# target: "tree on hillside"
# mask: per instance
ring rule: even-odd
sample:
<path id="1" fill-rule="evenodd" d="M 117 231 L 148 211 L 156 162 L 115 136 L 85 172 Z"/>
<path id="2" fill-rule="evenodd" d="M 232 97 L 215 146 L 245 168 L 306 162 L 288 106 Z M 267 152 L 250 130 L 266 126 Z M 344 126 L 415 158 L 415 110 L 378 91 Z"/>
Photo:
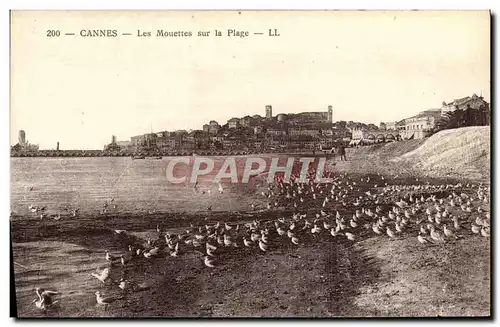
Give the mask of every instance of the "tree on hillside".
<path id="1" fill-rule="evenodd" d="M 470 126 L 482 126 L 489 125 L 490 119 L 490 111 L 488 106 L 483 106 L 478 109 L 474 109 L 469 106 L 466 110 L 457 109 L 454 111 L 445 113 L 441 118 L 436 124 L 435 128 L 431 131 L 430 135 L 442 130 L 447 129 L 451 129 Z"/>
<path id="2" fill-rule="evenodd" d="M 451 112 L 447 112 L 440 118 L 435 127 L 435 132 L 445 129 L 451 129 L 460 127 L 462 125 L 463 115 L 463 110 L 458 109 L 456 110 Z"/>
<path id="3" fill-rule="evenodd" d="M 478 125 L 482 126 L 489 125 L 490 125 L 491 114 L 490 110 L 489 105 L 482 105 L 478 110 L 477 108 L 478 116 Z"/>

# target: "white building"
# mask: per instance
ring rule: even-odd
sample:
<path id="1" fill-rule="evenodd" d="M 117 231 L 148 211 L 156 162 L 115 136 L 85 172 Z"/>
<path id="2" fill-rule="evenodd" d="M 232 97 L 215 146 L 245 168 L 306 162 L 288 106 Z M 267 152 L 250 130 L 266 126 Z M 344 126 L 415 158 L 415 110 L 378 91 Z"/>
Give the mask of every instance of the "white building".
<path id="1" fill-rule="evenodd" d="M 435 127 L 437 122 L 441 117 L 441 109 L 429 109 L 409 118 L 406 118 L 404 121 L 405 126 L 403 136 L 402 134 L 403 139 L 419 139 L 423 138 Z"/>

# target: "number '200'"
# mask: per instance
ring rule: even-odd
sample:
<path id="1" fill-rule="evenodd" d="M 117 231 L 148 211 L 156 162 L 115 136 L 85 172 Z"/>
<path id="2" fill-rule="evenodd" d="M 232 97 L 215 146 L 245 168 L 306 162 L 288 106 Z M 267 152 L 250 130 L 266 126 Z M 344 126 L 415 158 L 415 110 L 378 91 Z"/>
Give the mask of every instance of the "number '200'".
<path id="1" fill-rule="evenodd" d="M 47 30 L 47 35 L 45 36 L 50 37 L 59 37 L 60 35 L 60 31 L 58 30 Z"/>

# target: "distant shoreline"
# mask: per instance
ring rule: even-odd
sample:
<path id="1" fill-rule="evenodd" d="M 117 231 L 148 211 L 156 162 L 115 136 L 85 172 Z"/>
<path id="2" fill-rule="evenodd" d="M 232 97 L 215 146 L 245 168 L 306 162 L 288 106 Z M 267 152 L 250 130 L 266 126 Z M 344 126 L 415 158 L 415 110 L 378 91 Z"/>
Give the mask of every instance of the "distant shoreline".
<path id="1" fill-rule="evenodd" d="M 271 151 L 259 152 L 237 151 L 201 151 L 197 152 L 189 151 L 183 151 L 163 153 L 145 154 L 117 153 L 108 153 L 101 151 L 92 150 L 88 151 L 82 150 L 50 151 L 42 151 L 27 153 L 11 153 L 10 158 L 50 158 L 73 157 L 128 157 L 132 158 L 137 156 L 144 157 L 139 159 L 154 159 L 162 157 L 187 156 L 234 156 L 257 155 L 277 154 L 280 155 L 307 155 L 319 157 L 328 156 L 334 157 L 334 154 L 327 154 L 320 150 L 310 151 L 303 150 L 297 151 L 277 151 L 275 152 Z"/>

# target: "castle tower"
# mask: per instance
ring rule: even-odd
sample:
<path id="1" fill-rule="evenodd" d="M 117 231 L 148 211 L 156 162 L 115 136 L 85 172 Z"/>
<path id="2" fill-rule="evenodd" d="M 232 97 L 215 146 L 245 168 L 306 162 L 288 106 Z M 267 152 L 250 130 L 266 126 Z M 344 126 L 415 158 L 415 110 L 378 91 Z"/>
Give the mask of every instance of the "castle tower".
<path id="1" fill-rule="evenodd" d="M 333 123 L 333 108 L 330 104 L 328 107 L 328 121 L 329 123 Z"/>
<path id="2" fill-rule="evenodd" d="M 265 108 L 265 117 L 269 119 L 272 118 L 272 106 L 270 105 L 266 105 Z"/>

